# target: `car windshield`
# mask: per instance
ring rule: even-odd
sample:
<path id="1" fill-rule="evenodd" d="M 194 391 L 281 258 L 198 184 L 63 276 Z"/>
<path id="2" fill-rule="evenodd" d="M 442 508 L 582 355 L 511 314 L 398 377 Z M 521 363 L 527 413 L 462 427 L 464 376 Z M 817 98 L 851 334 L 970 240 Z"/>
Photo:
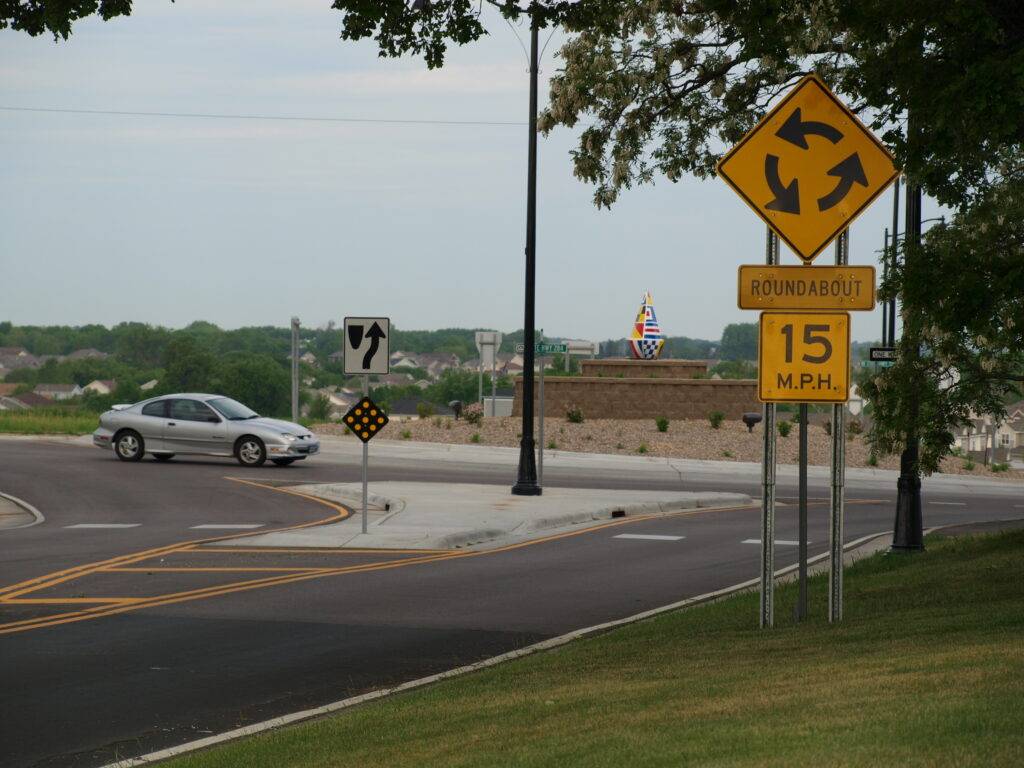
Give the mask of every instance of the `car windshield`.
<path id="1" fill-rule="evenodd" d="M 208 401 L 208 404 L 229 420 L 244 420 L 257 418 L 258 414 L 242 404 L 229 398 L 219 398 Z"/>

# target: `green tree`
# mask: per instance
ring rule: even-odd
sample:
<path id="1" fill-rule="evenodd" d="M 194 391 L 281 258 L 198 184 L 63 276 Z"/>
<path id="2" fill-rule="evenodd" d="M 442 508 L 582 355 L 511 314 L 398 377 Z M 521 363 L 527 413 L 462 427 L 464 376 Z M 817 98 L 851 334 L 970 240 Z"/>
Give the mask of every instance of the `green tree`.
<path id="1" fill-rule="evenodd" d="M 175 338 L 167 345 L 164 362 L 165 373 L 160 383 L 160 390 L 165 393 L 178 392 L 213 392 L 218 370 L 217 361 L 211 352 L 188 335 Z"/>
<path id="2" fill-rule="evenodd" d="M 268 355 L 254 355 L 242 353 L 232 353 L 223 362 L 216 380 L 215 388 L 217 392 L 238 400 L 262 415 L 286 418 L 290 413 L 291 401 L 291 380 L 287 368 Z"/>
<path id="3" fill-rule="evenodd" d="M 437 381 L 430 385 L 424 392 L 426 399 L 432 402 L 445 405 L 452 400 L 460 400 L 464 403 L 468 404 L 476 401 L 478 396 L 478 372 L 460 369 L 449 369 L 444 371 Z M 485 388 L 489 393 L 489 380 Z"/>
<path id="4" fill-rule="evenodd" d="M 727 325 L 723 332 L 718 354 L 721 359 L 732 361 L 757 359 L 758 327 L 757 323 L 736 323 Z"/>

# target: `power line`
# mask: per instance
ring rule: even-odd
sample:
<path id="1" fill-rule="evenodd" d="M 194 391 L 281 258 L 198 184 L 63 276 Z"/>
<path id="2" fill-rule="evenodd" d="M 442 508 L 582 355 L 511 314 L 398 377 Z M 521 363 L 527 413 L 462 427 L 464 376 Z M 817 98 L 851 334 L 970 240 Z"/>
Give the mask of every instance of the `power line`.
<path id="1" fill-rule="evenodd" d="M 220 119 L 255 120 L 363 124 L 386 124 L 407 126 L 426 125 L 508 127 L 525 127 L 525 122 L 504 121 L 405 119 L 294 116 L 277 115 L 158 112 L 59 108 L 42 108 L 7 106 L 0 105 L 0 110 L 12 112 L 51 113 L 87 115 Z"/>

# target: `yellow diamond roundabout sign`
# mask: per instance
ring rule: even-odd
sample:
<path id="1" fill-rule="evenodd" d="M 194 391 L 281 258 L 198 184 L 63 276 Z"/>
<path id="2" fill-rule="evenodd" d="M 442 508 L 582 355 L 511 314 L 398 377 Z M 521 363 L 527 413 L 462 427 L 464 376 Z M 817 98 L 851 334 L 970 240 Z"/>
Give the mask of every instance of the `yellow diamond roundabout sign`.
<path id="1" fill-rule="evenodd" d="M 805 263 L 809 263 L 898 176 L 892 155 L 815 74 L 804 77 L 777 106 L 718 163 L 718 173 Z"/>

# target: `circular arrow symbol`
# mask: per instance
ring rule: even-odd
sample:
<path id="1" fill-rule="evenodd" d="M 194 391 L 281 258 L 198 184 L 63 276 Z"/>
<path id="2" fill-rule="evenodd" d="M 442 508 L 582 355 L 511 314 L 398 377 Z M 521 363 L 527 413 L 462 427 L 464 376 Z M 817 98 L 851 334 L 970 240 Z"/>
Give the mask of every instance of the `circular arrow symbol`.
<path id="1" fill-rule="evenodd" d="M 810 149 L 807 137 L 812 135 L 821 137 L 833 144 L 838 144 L 844 137 L 843 133 L 833 126 L 823 122 L 803 120 L 801 110 L 798 106 L 775 133 L 777 137 L 804 150 Z M 839 204 L 850 192 L 855 184 L 867 187 L 868 181 L 858 153 L 854 152 L 825 173 L 837 177 L 838 182 L 832 191 L 817 200 L 818 210 L 824 212 Z M 769 153 L 765 158 L 764 170 L 766 182 L 774 198 L 764 206 L 767 210 L 800 215 L 799 182 L 795 177 L 788 185 L 782 183 L 779 169 L 780 158 Z"/>

